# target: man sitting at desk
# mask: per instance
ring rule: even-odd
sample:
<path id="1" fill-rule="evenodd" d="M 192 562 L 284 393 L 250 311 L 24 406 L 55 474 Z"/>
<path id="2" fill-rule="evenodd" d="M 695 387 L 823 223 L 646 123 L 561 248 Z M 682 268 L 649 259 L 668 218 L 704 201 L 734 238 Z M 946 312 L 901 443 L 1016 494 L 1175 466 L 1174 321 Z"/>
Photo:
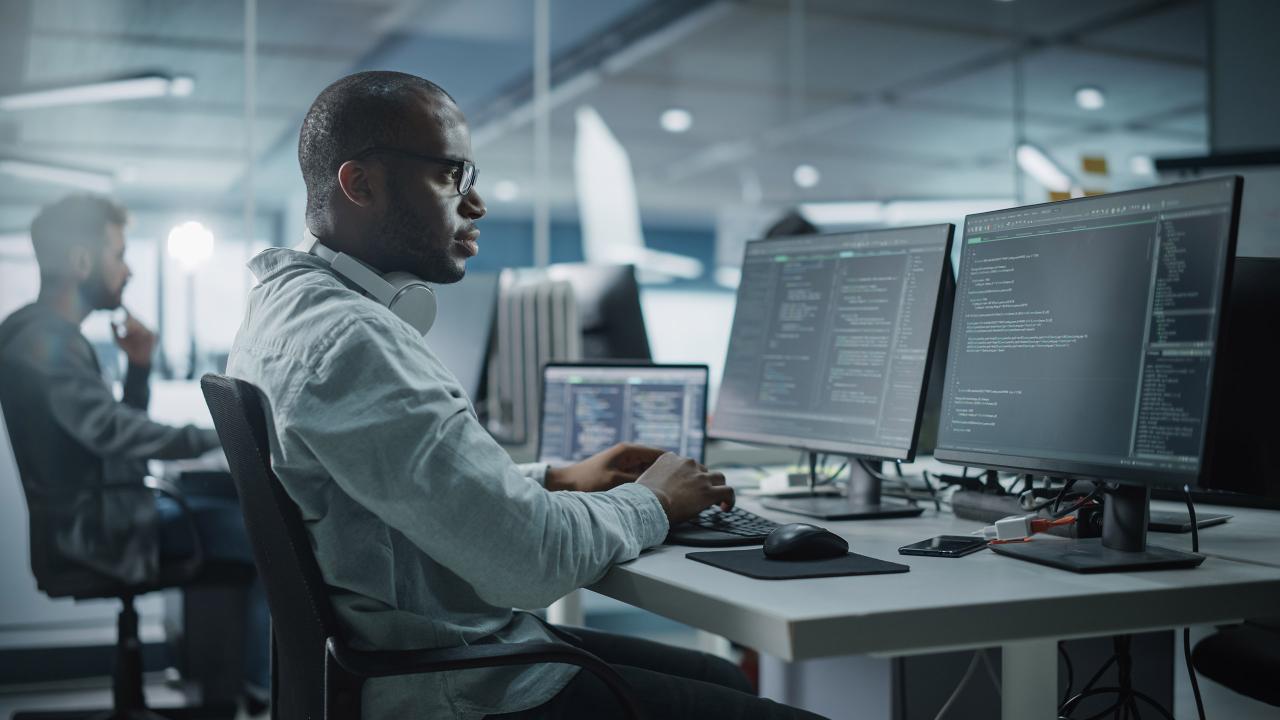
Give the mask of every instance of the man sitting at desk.
<path id="1" fill-rule="evenodd" d="M 0 402 L 33 515 L 39 514 L 47 530 L 42 556 L 51 562 L 87 567 L 129 585 L 154 581 L 162 559 L 178 560 L 194 552 L 188 526 L 173 500 L 155 497 L 143 484 L 147 460 L 193 458 L 220 446 L 214 430 L 164 425 L 148 419 L 149 377 L 156 336 L 129 314 L 113 326 L 115 341 L 129 360 L 120 402 L 104 381 L 94 350 L 79 328 L 92 311 L 120 309 L 123 290 L 132 273 L 125 260 L 125 210 L 104 197 L 74 194 L 43 208 L 31 225 L 31 239 L 40 273 L 40 289 L 36 301 L 13 312 L 0 326 Z M 196 527 L 208 557 L 251 564 L 253 560 L 237 501 L 219 498 L 190 497 Z M 265 701 L 268 684 L 269 624 L 264 595 L 258 583 L 250 590 L 246 647 L 246 689 L 254 699 Z"/>
<path id="2" fill-rule="evenodd" d="M 466 122 L 450 96 L 430 81 L 402 73 L 364 72 L 341 79 L 322 91 L 303 120 L 298 153 L 307 193 L 308 250 L 267 249 L 249 263 L 257 279 L 227 369 L 262 390 L 272 422 L 270 448 L 274 470 L 300 509 L 338 615 L 357 646 L 381 649 L 549 641 L 577 644 L 614 664 L 630 683 L 651 718 L 781 718 L 814 717 L 756 697 L 738 668 L 718 658 L 625 637 L 551 627 L 519 608 L 541 608 L 664 540 L 669 524 L 684 521 L 713 503 L 731 504 L 734 496 L 721 475 L 679 456 L 623 445 L 569 467 L 517 466 L 480 425 L 461 386 L 430 349 L 431 339 L 335 269 L 341 253 L 375 273 L 406 272 L 433 283 L 462 281 L 467 259 L 479 253 L 477 222 L 483 215 Z M 619 715 L 617 701 L 597 677 L 567 665 L 543 664 L 371 680 L 363 694 L 365 718 L 475 718 L 497 715 L 522 718 L 601 718 Z"/>

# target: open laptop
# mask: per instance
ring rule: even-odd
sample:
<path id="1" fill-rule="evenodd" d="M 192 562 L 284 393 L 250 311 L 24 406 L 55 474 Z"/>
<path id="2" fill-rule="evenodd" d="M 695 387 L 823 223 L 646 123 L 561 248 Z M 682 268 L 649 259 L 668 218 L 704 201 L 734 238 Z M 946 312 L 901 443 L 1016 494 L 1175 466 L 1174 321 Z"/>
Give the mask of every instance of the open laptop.
<path id="1" fill-rule="evenodd" d="M 559 465 L 574 463 L 623 441 L 656 447 L 704 462 L 705 451 L 708 372 L 707 365 L 601 364 L 550 363 L 544 367 L 538 461 Z M 737 508 L 727 514 L 714 506 L 692 521 L 671 528 L 667 543 L 703 546 L 759 545 L 776 524 Z"/>

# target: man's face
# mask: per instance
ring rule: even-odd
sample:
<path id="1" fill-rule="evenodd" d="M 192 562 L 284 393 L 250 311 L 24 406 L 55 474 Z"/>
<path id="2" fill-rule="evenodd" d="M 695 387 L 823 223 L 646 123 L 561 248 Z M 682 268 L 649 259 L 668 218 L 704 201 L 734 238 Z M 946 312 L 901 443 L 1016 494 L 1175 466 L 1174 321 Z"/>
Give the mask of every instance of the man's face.
<path id="1" fill-rule="evenodd" d="M 478 254 L 478 232 L 474 222 L 485 214 L 484 204 L 475 187 L 465 196 L 458 193 L 459 167 L 398 155 L 377 155 L 386 167 L 387 201 L 381 229 L 376 239 L 386 260 L 383 271 L 400 270 L 409 272 L 429 282 L 452 283 L 461 280 L 465 273 L 465 260 Z M 417 154 L 459 160 L 472 160 L 469 131 L 459 110 L 447 99 L 424 96 L 408 119 L 410 130 L 396 148 Z"/>
<path id="2" fill-rule="evenodd" d="M 125 250 L 123 226 L 109 223 L 106 230 L 106 240 L 96 258 L 90 273 L 80 284 L 80 293 L 93 310 L 113 310 L 121 305 L 123 289 L 131 276 L 131 271 L 124 258 Z"/>

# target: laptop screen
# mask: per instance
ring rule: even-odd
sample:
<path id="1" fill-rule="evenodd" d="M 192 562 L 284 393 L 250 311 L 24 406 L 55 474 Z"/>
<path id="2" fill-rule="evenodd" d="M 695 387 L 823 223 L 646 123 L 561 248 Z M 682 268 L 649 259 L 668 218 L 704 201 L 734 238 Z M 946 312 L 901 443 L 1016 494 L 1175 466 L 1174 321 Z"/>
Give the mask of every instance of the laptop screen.
<path id="1" fill-rule="evenodd" d="M 621 441 L 658 447 L 703 462 L 708 371 L 706 365 L 619 365 L 549 364 L 544 371 L 539 458 L 541 462 L 560 464 L 578 462 Z"/>

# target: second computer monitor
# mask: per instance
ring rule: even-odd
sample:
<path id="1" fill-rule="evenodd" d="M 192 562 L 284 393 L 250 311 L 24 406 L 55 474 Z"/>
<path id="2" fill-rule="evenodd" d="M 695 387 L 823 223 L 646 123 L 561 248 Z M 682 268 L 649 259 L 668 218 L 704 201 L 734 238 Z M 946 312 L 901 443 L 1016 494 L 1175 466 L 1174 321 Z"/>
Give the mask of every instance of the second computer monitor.
<path id="1" fill-rule="evenodd" d="M 577 462 L 621 442 L 635 443 L 659 448 L 702 462 L 704 453 L 708 367 L 704 365 L 553 364 L 544 369 L 539 461 L 556 464 Z"/>
<path id="2" fill-rule="evenodd" d="M 709 432 L 714 437 L 871 458 L 911 459 L 914 454 L 943 291 L 950 279 L 949 256 L 953 225 L 929 226 L 762 240 L 747 243 L 723 378 Z"/>

